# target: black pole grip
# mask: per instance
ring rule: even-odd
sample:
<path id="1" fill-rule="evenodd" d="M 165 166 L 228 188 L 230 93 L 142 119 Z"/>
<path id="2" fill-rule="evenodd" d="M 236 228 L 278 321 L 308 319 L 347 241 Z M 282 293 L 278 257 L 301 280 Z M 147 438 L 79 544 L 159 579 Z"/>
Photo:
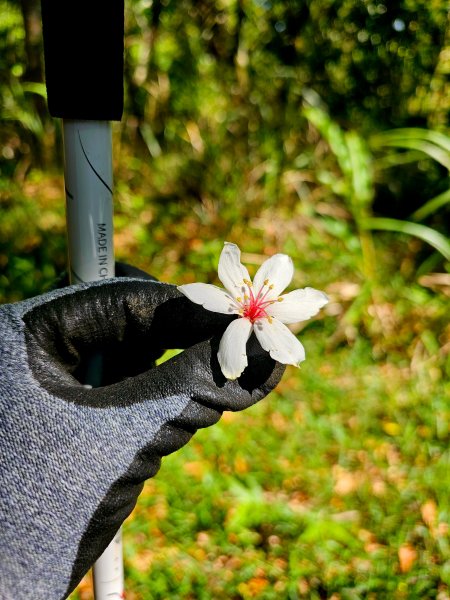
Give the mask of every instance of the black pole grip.
<path id="1" fill-rule="evenodd" d="M 62 0 L 41 0 L 46 81 L 49 113 L 54 117 L 82 120 L 121 120 L 123 108 L 123 63 L 124 41 L 124 0 L 73 0 L 69 3 Z"/>

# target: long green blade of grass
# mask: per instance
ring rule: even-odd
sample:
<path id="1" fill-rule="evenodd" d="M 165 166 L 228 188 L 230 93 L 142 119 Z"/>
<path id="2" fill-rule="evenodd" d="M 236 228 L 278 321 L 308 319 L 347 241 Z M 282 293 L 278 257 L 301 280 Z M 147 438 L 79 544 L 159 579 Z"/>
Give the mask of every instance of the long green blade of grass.
<path id="1" fill-rule="evenodd" d="M 421 139 L 407 138 L 386 138 L 380 146 L 391 146 L 405 148 L 422 152 L 430 157 L 450 171 L 450 152 L 449 152 L 434 144 Z"/>
<path id="2" fill-rule="evenodd" d="M 307 106 L 303 110 L 303 114 L 307 119 L 318 131 L 328 144 L 332 152 L 335 156 L 340 168 L 345 175 L 351 174 L 351 163 L 347 144 L 344 133 L 337 123 L 331 119 L 327 112 L 318 107 Z"/>
<path id="3" fill-rule="evenodd" d="M 412 163 L 423 159 L 423 153 L 414 149 L 409 151 L 403 151 L 395 152 L 376 158 L 373 162 L 374 168 L 377 170 L 388 169 L 397 167 L 401 165 Z"/>
<path id="4" fill-rule="evenodd" d="M 397 128 L 399 129 L 390 130 L 378 133 L 371 138 L 371 140 L 378 145 L 397 145 L 406 140 L 412 140 L 426 142 L 435 145 L 450 154 L 450 137 L 447 135 L 437 131 L 423 128 Z"/>
<path id="5" fill-rule="evenodd" d="M 362 223 L 362 227 L 367 229 L 391 231 L 414 236 L 428 243 L 437 250 L 448 260 L 450 260 L 450 243 L 445 236 L 431 228 L 421 224 L 389 218 L 365 218 Z"/>
<path id="6" fill-rule="evenodd" d="M 350 173 L 352 184 L 354 200 L 357 199 L 360 208 L 368 206 L 373 202 L 374 190 L 372 168 L 372 157 L 363 138 L 353 130 L 345 134 L 345 140 L 347 144 L 348 153 L 350 164 Z"/>
<path id="7" fill-rule="evenodd" d="M 434 213 L 446 204 L 450 202 L 450 188 L 444 192 L 433 198 L 428 201 L 411 215 L 411 219 L 415 221 L 420 221 L 424 219 Z"/>

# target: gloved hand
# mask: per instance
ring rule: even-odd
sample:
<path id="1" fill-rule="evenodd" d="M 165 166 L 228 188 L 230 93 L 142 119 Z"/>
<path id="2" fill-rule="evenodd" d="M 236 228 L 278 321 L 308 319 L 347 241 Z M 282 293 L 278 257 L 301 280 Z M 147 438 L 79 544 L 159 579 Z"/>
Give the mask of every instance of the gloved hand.
<path id="1" fill-rule="evenodd" d="M 121 524 L 133 508 L 146 479 L 155 475 L 159 468 L 161 458 L 184 445 L 197 429 L 215 424 L 224 410 L 241 410 L 261 399 L 278 383 L 285 367 L 275 363 L 253 339 L 253 348 L 248 348 L 249 365 L 238 381 L 228 381 L 222 376 L 217 360 L 218 340 L 232 318 L 210 312 L 192 303 L 172 286 L 140 279 L 113 279 L 101 283 L 85 284 L 54 291 L 36 298 L 0 307 L 0 428 L 2 457 L 0 467 L 0 599 L 5 600 L 52 600 L 66 597 L 110 542 Z M 104 377 L 100 388 L 89 389 L 81 384 L 88 357 L 102 352 Z M 181 354 L 155 368 L 148 367 L 167 348 L 187 348 Z"/>

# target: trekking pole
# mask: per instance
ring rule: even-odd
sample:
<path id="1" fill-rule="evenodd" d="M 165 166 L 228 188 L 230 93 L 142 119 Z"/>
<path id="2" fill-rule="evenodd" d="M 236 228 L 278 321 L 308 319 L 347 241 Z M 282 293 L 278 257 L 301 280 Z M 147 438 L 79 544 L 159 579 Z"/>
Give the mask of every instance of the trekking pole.
<path id="1" fill-rule="evenodd" d="M 113 215 L 112 138 L 110 122 L 104 121 L 81 121 L 63 119 L 63 127 L 67 230 L 70 276 L 71 284 L 110 278 L 114 276 L 113 230 Z M 123 597 L 123 571 L 121 529 L 95 564 L 93 570 L 95 600 L 106 600 Z M 100 355 L 93 355 L 88 366 L 85 383 L 94 387 L 101 386 L 102 368 Z"/>
<path id="2" fill-rule="evenodd" d="M 123 108 L 123 59 L 124 11 L 123 0 L 80 0 L 70 3 L 41 0 L 47 94 L 50 115 L 63 119 L 64 164 L 67 229 L 70 281 L 74 283 L 107 279 L 114 276 L 113 227 L 113 194 L 111 120 L 120 120 Z M 94 566 L 94 590 L 96 600 L 107 600 L 124 597 L 121 532 L 120 530 Z M 89 365 L 85 385 L 101 386 L 101 356 L 93 356 Z"/>

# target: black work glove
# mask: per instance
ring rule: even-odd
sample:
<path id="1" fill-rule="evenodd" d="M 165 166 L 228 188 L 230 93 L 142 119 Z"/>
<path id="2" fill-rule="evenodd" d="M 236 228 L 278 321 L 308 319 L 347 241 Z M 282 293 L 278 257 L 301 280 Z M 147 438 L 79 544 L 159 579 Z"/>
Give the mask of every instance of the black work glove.
<path id="1" fill-rule="evenodd" d="M 251 338 L 248 349 L 248 367 L 236 382 L 224 379 L 216 357 L 219 339 L 232 317 L 207 311 L 180 294 L 174 286 L 140 279 L 114 279 L 100 283 L 86 284 L 58 290 L 30 300 L 0 307 L 0 392 L 2 460 L 0 466 L 0 598 L 11 600 L 52 600 L 66 597 L 111 541 L 124 519 L 131 513 L 145 480 L 158 472 L 161 457 L 181 448 L 198 429 L 216 423 L 224 410 L 242 410 L 264 397 L 278 382 L 284 370 Z M 103 368 L 101 387 L 91 389 L 82 384 L 93 358 L 102 356 Z M 157 367 L 148 368 L 165 348 L 185 348 L 184 352 Z"/>

